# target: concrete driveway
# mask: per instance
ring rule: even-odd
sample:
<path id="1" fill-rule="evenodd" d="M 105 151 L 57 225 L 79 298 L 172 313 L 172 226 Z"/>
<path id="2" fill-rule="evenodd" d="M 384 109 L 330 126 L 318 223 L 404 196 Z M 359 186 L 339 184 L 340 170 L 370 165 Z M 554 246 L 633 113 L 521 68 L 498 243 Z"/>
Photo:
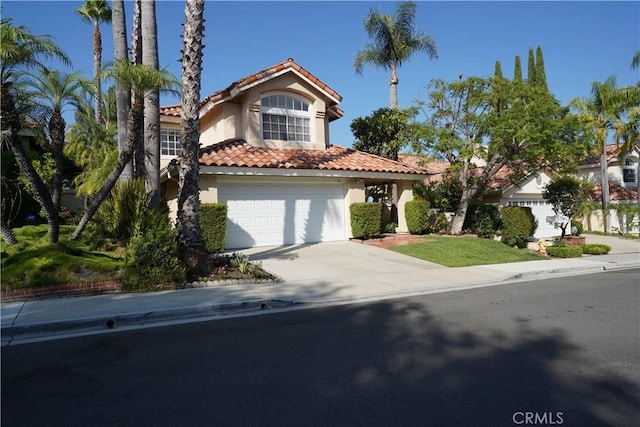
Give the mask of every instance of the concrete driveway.
<path id="1" fill-rule="evenodd" d="M 302 293 L 307 289 L 309 300 L 327 296 L 322 293 L 331 290 L 332 297 L 350 295 L 354 292 L 359 295 L 405 294 L 480 286 L 520 277 L 541 277 L 545 274 L 554 274 L 569 269 L 575 273 L 589 269 L 607 269 L 621 264 L 638 265 L 640 242 L 607 236 L 587 235 L 587 242 L 609 244 L 612 248 L 610 255 L 590 256 L 568 260 L 562 259 L 452 268 L 425 261 L 371 245 L 348 241 L 320 243 L 315 244 L 252 248 L 240 251 L 248 256 L 253 261 L 261 262 L 263 268 L 283 280 L 288 287 Z"/>

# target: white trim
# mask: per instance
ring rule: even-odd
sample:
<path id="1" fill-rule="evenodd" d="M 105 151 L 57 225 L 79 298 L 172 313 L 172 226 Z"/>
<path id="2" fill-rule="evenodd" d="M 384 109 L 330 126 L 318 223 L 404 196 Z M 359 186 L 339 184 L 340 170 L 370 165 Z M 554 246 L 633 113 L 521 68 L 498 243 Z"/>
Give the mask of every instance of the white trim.
<path id="1" fill-rule="evenodd" d="M 303 169 L 265 168 L 232 167 L 222 166 L 202 166 L 201 164 L 199 173 L 203 175 L 226 175 L 249 176 L 260 176 L 305 177 L 338 178 L 373 179 L 405 180 L 406 181 L 419 181 L 428 177 L 428 175 L 416 174 L 393 173 L 377 172 L 353 171 L 325 170 Z"/>

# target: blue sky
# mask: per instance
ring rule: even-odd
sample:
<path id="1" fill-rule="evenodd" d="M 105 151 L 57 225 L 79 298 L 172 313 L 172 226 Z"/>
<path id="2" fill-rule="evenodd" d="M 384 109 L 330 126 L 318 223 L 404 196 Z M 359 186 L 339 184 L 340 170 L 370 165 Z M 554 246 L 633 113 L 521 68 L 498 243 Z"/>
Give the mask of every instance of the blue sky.
<path id="1" fill-rule="evenodd" d="M 549 88 L 561 103 L 566 104 L 574 97 L 589 95 L 591 84 L 616 74 L 619 86 L 631 85 L 640 80 L 639 70 L 631 70 L 630 63 L 635 52 L 640 49 L 640 2 L 554 2 L 420 1 L 415 26 L 436 38 L 439 58 L 432 61 L 425 55 L 417 55 L 399 69 L 399 106 L 408 108 L 417 97 L 426 98 L 425 87 L 432 78 L 454 80 L 461 72 L 466 76 L 487 76 L 493 72 L 495 60 L 501 61 L 504 75 L 511 78 L 515 55 L 520 55 L 525 73 L 528 49 L 542 46 Z M 362 76 L 356 75 L 353 68 L 354 53 L 368 42 L 362 22 L 370 9 L 376 7 L 383 13 L 394 14 L 397 2 L 280 1 L 226 2 L 209 0 L 205 7 L 205 50 L 201 97 L 226 87 L 232 82 L 291 57 L 298 63 L 342 95 L 345 116 L 331 124 L 331 143 L 350 147 L 353 139 L 349 126 L 354 118 L 368 115 L 375 109 L 389 105 L 388 72 L 366 66 Z M 2 4 L 2 17 L 13 17 L 14 24 L 27 26 L 33 34 L 51 34 L 56 42 L 72 59 L 74 69 L 90 77 L 92 72 L 91 24 L 83 23 L 75 11 L 82 1 L 36 1 L 4 0 Z M 160 63 L 179 76 L 184 1 L 157 1 Z M 103 24 L 103 60 L 109 60 L 113 56 L 111 28 Z M 127 25 L 131 24 L 132 2 L 126 1 Z M 164 98 L 162 104 L 176 103 L 178 98 Z"/>

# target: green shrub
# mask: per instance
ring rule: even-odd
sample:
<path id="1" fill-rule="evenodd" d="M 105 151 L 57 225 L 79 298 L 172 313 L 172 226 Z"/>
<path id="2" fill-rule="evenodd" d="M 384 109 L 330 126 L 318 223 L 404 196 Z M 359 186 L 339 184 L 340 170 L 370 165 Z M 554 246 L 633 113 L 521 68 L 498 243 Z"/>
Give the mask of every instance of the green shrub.
<path id="1" fill-rule="evenodd" d="M 351 204 L 350 209 L 350 219 L 353 236 L 356 238 L 368 239 L 376 236 L 380 234 L 382 225 L 382 209 L 383 207 L 381 203 L 372 203 L 360 202 Z"/>
<path id="2" fill-rule="evenodd" d="M 529 207 L 515 206 L 509 206 L 502 208 L 501 212 L 502 232 L 502 242 L 510 246 L 516 246 L 520 248 L 526 247 L 528 239 L 534 234 L 537 227 L 537 222 Z"/>
<path id="3" fill-rule="evenodd" d="M 92 221 L 99 228 L 98 232 L 106 237 L 119 239 L 127 241 L 131 238 L 137 228 L 139 228 L 146 217 L 147 212 L 150 207 L 150 200 L 146 192 L 145 183 L 143 179 L 133 179 L 124 181 L 118 181 L 108 197 L 101 204 Z"/>
<path id="4" fill-rule="evenodd" d="M 478 204 L 469 206 L 465 219 L 463 227 L 464 230 L 468 230 L 482 238 L 493 238 L 499 228 L 500 230 L 501 224 L 500 213 L 496 205 Z"/>
<path id="5" fill-rule="evenodd" d="M 430 226 L 431 232 L 435 233 L 439 233 L 446 232 L 448 227 L 448 222 L 445 213 L 433 213 L 430 218 Z"/>
<path id="6" fill-rule="evenodd" d="M 199 220 L 203 242 L 206 250 L 211 253 L 219 253 L 224 251 L 226 242 L 227 214 L 228 208 L 226 204 L 222 203 L 209 203 L 200 205 Z"/>
<path id="7" fill-rule="evenodd" d="M 398 224 L 394 222 L 389 222 L 384 225 L 384 232 L 387 233 L 396 233 L 396 229 L 398 226 Z"/>
<path id="8" fill-rule="evenodd" d="M 125 276 L 123 280 L 123 291 L 137 291 L 167 289 L 172 289 L 181 285 L 185 280 L 186 271 L 178 256 L 177 235 L 177 230 L 171 226 L 165 205 L 159 208 L 151 208 L 147 210 L 147 216 L 134 231 L 126 250 L 125 259 Z"/>
<path id="9" fill-rule="evenodd" d="M 577 230 L 577 235 L 581 235 L 583 232 L 583 225 L 580 221 L 572 220 L 571 221 L 571 228 L 572 230 L 574 226 Z"/>
<path id="10" fill-rule="evenodd" d="M 603 244 L 583 244 L 581 246 L 583 254 L 598 255 L 607 254 L 611 249 L 611 247 L 607 245 Z"/>
<path id="11" fill-rule="evenodd" d="M 564 258 L 570 258 L 581 257 L 583 253 L 582 247 L 577 245 L 571 246 L 562 246 L 558 247 L 554 246 L 547 247 L 547 254 L 551 256 L 559 257 Z"/>
<path id="12" fill-rule="evenodd" d="M 415 199 L 405 203 L 405 217 L 408 229 L 411 234 L 427 234 L 430 230 L 430 204 L 428 201 L 420 199 Z"/>

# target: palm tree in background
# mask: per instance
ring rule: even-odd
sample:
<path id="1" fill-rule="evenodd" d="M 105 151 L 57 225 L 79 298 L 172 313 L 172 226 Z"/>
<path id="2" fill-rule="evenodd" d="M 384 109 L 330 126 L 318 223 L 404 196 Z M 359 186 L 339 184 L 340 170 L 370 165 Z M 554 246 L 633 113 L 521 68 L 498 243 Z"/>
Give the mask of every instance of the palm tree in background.
<path id="1" fill-rule="evenodd" d="M 204 0 L 186 0 L 184 29 L 183 34 L 182 65 L 181 135 L 182 152 L 180 158 L 180 165 L 178 199 L 178 224 L 177 222 L 179 252 L 182 260 L 191 276 L 196 276 L 210 273 L 210 266 L 209 259 L 204 248 L 199 223 L 199 189 L 198 185 L 199 161 L 199 109 L 204 31 Z"/>
<path id="2" fill-rule="evenodd" d="M 57 213 L 60 211 L 62 194 L 62 184 L 64 168 L 64 161 L 63 150 L 66 134 L 66 122 L 63 117 L 63 113 L 70 107 L 76 109 L 81 108 L 83 101 L 81 90 L 89 85 L 83 80 L 81 74 L 76 72 L 68 73 L 63 73 L 53 70 L 44 69 L 40 73 L 24 75 L 18 82 L 29 95 L 30 101 L 34 107 L 30 116 L 36 123 L 45 123 L 45 128 L 54 162 L 54 169 L 52 201 Z"/>
<path id="3" fill-rule="evenodd" d="M 93 34 L 92 38 L 93 46 L 93 67 L 95 99 L 94 109 L 95 121 L 101 124 L 102 120 L 102 92 L 101 83 L 102 61 L 102 38 L 99 24 L 111 22 L 112 12 L 105 0 L 85 0 L 83 5 L 75 10 L 84 21 L 93 24 Z"/>
<path id="4" fill-rule="evenodd" d="M 593 82 L 590 98 L 577 98 L 571 101 L 570 105 L 576 110 L 577 114 L 582 121 L 588 134 L 593 138 L 593 146 L 600 156 L 600 166 L 602 197 L 602 207 L 604 214 L 604 231 L 608 233 L 610 229 L 610 216 L 608 212 L 608 205 L 610 200 L 609 193 L 608 166 L 607 152 L 606 148 L 609 134 L 619 135 L 621 131 L 621 117 L 624 111 L 624 106 L 619 101 L 617 96 L 620 92 L 615 76 L 611 76 L 604 82 Z"/>
<path id="5" fill-rule="evenodd" d="M 115 168 L 104 183 L 91 200 L 84 214 L 72 235 L 73 240 L 78 238 L 105 198 L 114 186 L 125 168 L 131 161 L 137 141 L 143 138 L 140 124 L 143 120 L 144 114 L 144 98 L 147 91 L 154 90 L 176 94 L 179 83 L 171 73 L 164 69 L 158 70 L 143 64 L 132 64 L 126 60 L 116 62 L 112 70 L 108 70 L 106 74 L 112 76 L 133 94 L 133 102 L 129 112 L 127 124 L 127 138 L 126 145 L 119 155 Z"/>
<path id="6" fill-rule="evenodd" d="M 70 65 L 70 59 L 53 41 L 50 35 L 33 35 L 25 26 L 15 26 L 10 18 L 3 18 L 0 24 L 0 72 L 1 94 L 0 125 L 2 141 L 7 143 L 12 151 L 19 166 L 32 188 L 35 198 L 40 204 L 47 218 L 49 243 L 57 243 L 59 235 L 59 220 L 58 213 L 46 185 L 35 169 L 18 137 L 22 124 L 21 118 L 16 105 L 15 91 L 13 87 L 16 76 L 24 71 L 44 69 L 43 61 L 55 59 L 66 65 Z M 15 238 L 7 222 L 2 217 L 1 226 L 1 235 L 8 244 L 15 243 Z"/>
<path id="7" fill-rule="evenodd" d="M 417 6 L 412 0 L 400 3 L 394 16 L 379 13 L 377 10 L 371 10 L 364 21 L 365 29 L 372 42 L 367 44 L 364 48 L 357 52 L 354 63 L 354 67 L 357 74 L 362 74 L 364 64 L 370 64 L 392 72 L 389 79 L 390 91 L 390 104 L 391 108 L 397 108 L 397 86 L 399 81 L 396 69 L 417 52 L 425 52 L 431 60 L 438 58 L 435 40 L 423 31 L 414 29 Z"/>

